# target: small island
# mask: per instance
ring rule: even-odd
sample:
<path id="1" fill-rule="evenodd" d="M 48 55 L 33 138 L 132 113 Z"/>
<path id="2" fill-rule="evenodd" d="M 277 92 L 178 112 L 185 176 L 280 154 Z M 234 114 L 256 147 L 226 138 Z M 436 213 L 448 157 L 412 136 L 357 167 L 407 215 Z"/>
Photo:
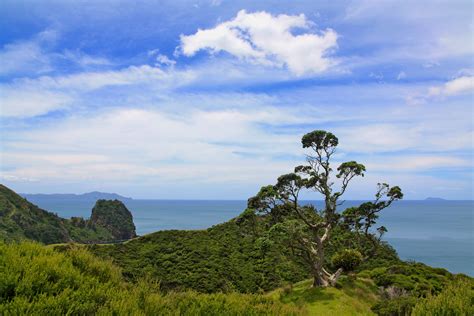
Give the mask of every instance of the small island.
<path id="1" fill-rule="evenodd" d="M 428 197 L 424 199 L 426 200 L 425 201 L 439 202 L 446 201 L 448 200 L 438 197 Z"/>

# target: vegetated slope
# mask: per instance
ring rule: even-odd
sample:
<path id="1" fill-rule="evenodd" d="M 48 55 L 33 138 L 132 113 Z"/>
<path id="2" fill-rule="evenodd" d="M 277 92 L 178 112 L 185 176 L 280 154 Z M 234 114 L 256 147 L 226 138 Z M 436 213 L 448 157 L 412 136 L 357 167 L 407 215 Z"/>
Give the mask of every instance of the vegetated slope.
<path id="1" fill-rule="evenodd" d="M 66 222 L 55 214 L 45 211 L 30 203 L 14 192 L 1 184 L 0 186 L 0 238 L 9 241 L 13 240 L 30 239 L 40 241 L 44 243 L 66 242 L 71 240 L 69 234 Z"/>
<path id="2" fill-rule="evenodd" d="M 122 268 L 126 277 L 130 279 L 135 279 L 146 275 L 160 281 L 162 289 L 169 290 L 191 289 L 206 293 L 235 290 L 240 292 L 249 293 L 272 290 L 285 284 L 306 280 L 309 276 L 308 266 L 299 259 L 291 256 L 291 250 L 282 245 L 276 244 L 268 245 L 268 239 L 262 238 L 266 234 L 264 221 L 269 220 L 262 217 L 255 220 L 262 222 L 254 225 L 245 221 L 245 211 L 242 215 L 225 223 L 214 226 L 206 230 L 185 231 L 173 230 L 156 232 L 121 244 L 89 246 L 89 249 L 98 256 L 111 259 Z M 396 263 L 400 262 L 393 249 L 386 245 L 381 245 L 378 257 L 366 263 L 365 267 L 378 267 L 388 263 Z M 340 247 L 341 239 L 350 239 L 342 233 L 335 234 L 328 250 L 329 257 Z"/>
<path id="3" fill-rule="evenodd" d="M 46 244 L 70 242 L 90 242 L 109 241 L 121 239 L 127 239 L 135 236 L 135 227 L 129 211 L 118 201 L 106 201 L 102 200 L 97 207 L 97 213 L 93 220 L 87 220 L 77 217 L 70 220 L 61 218 L 55 214 L 44 210 L 29 202 L 5 186 L 0 184 L 0 240 L 11 241 L 15 241 L 27 239 L 38 241 Z"/>
<path id="4" fill-rule="evenodd" d="M 264 296 L 252 294 L 200 294 L 189 292 L 161 294 L 158 284 L 142 280 L 136 284 L 126 283 L 122 278 L 120 270 L 109 262 L 100 260 L 89 253 L 82 247 L 71 246 L 59 253 L 52 248 L 31 242 L 6 244 L 0 241 L 0 315 L 61 315 L 65 314 L 84 315 L 237 315 L 298 315 L 304 312 L 301 308 L 286 305 Z"/>
<path id="5" fill-rule="evenodd" d="M 209 293 L 223 291 L 255 292 L 273 289 L 279 286 L 284 282 L 294 282 L 307 278 L 308 274 L 304 266 L 289 260 L 280 254 L 280 248 L 265 252 L 258 246 L 258 237 L 243 232 L 235 220 L 227 222 L 205 230 L 185 231 L 172 230 L 153 233 L 122 244 L 89 246 L 90 250 L 97 255 L 106 258 L 110 258 L 123 269 L 125 276 L 130 279 L 134 279 L 144 276 L 149 276 L 159 281 L 164 290 L 173 290 L 191 289 L 201 292 Z"/>
<path id="6" fill-rule="evenodd" d="M 302 307 L 311 315 L 336 315 L 340 316 L 351 315 L 374 315 L 399 316 L 412 315 L 421 316 L 444 315 L 474 315 L 474 281 L 470 278 L 459 276 L 443 280 L 445 284 L 441 292 L 434 291 L 437 295 L 429 293 L 416 297 L 412 295 L 407 291 L 403 294 L 399 291 L 404 288 L 392 285 L 390 291 L 393 298 L 388 301 L 386 288 L 377 286 L 373 280 L 352 275 L 341 277 L 336 287 L 322 288 L 312 288 L 310 279 L 275 290 L 266 295 L 285 304 L 291 304 Z M 414 264 L 411 278 L 420 279 L 424 282 L 429 282 L 430 277 L 440 277 L 428 267 Z M 416 284 L 415 279 L 411 284 Z M 397 288 L 399 296 L 397 296 Z"/>
<path id="7" fill-rule="evenodd" d="M 264 225 L 249 226 L 244 223 L 245 211 L 242 215 L 230 221 L 205 230 L 187 231 L 162 231 L 151 234 L 120 244 L 86 246 L 96 255 L 111 259 L 122 268 L 127 279 L 137 280 L 145 276 L 160 282 L 162 289 L 166 291 L 191 289 L 205 293 L 237 291 L 255 293 L 273 290 L 284 285 L 304 280 L 310 276 L 305 265 L 291 257 L 291 252 L 280 245 L 267 243 L 268 239 L 261 237 L 265 235 Z M 407 315 L 419 299 L 430 294 L 437 294 L 457 278 L 469 278 L 465 276 L 456 276 L 443 269 L 433 268 L 420 263 L 401 261 L 389 245 L 381 243 L 376 257 L 366 261 L 353 273 L 342 277 L 336 288 L 318 289 L 310 289 L 309 280 L 295 285 L 291 291 L 279 290 L 281 302 L 303 306 L 316 314 L 338 315 L 350 314 Z M 341 226 L 332 237 L 328 249 L 329 257 L 345 244 L 350 244 L 353 235 Z M 266 219 L 257 218 L 260 222 Z"/>

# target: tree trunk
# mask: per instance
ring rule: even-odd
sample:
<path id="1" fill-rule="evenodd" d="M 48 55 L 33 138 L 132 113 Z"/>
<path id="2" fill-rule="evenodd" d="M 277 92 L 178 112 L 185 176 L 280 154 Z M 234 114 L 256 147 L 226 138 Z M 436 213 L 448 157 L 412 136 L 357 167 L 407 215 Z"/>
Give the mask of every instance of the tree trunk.
<path id="1" fill-rule="evenodd" d="M 313 282 L 312 287 L 327 287 L 329 284 L 322 275 L 315 275 L 313 279 Z"/>
<path id="2" fill-rule="evenodd" d="M 339 278 L 343 271 L 343 269 L 339 268 L 335 273 L 331 274 L 326 271 L 321 265 L 316 264 L 313 268 L 313 282 L 312 287 L 322 287 L 335 286 Z"/>

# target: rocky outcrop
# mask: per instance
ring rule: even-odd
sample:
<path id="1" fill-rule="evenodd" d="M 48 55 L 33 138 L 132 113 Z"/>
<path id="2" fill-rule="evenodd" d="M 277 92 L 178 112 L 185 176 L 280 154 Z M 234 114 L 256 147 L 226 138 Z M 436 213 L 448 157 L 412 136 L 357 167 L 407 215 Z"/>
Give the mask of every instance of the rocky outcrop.
<path id="1" fill-rule="evenodd" d="M 136 237 L 136 229 L 133 221 L 133 217 L 131 213 L 121 201 L 117 200 L 104 200 L 102 199 L 97 201 L 92 211 L 90 221 L 93 226 L 100 226 L 110 231 L 115 239 L 122 240 L 130 239 Z"/>

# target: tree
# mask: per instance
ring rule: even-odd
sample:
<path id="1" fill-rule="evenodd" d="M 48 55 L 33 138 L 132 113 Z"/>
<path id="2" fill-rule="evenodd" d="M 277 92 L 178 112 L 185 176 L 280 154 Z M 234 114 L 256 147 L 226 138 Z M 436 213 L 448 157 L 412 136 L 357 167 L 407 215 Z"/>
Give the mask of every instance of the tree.
<path id="1" fill-rule="evenodd" d="M 382 237 L 387 231 L 386 227 L 381 226 L 376 229 L 378 236 L 370 230 L 376 223 L 380 211 L 390 206 L 394 201 L 402 198 L 403 194 L 401 190 L 398 186 L 391 187 L 385 183 L 378 183 L 374 201 L 363 203 L 357 207 L 352 207 L 347 209 L 342 213 L 345 224 L 349 226 L 357 234 L 359 245 L 361 242 L 360 234 L 364 237 L 363 241 L 369 241 L 371 245 L 368 248 L 368 252 L 367 256 L 373 256 L 377 250 L 380 241 Z"/>
<path id="2" fill-rule="evenodd" d="M 308 266 L 314 279 L 313 286 L 333 286 L 342 272 L 343 267 L 331 274 L 325 267 L 326 260 L 325 253 L 326 245 L 333 229 L 339 222 L 342 216 L 337 212 L 337 208 L 341 203 L 340 198 L 346 191 L 351 181 L 356 177 L 363 176 L 366 170 L 365 166 L 354 161 L 344 162 L 338 166 L 336 174 L 331 167 L 330 162 L 335 152 L 339 142 L 337 137 L 330 132 L 316 130 L 303 136 L 301 145 L 311 151 L 307 156 L 307 164 L 296 167 L 293 173 L 286 174 L 279 177 L 276 184 L 272 186 L 264 186 L 256 196 L 249 199 L 248 207 L 257 213 L 271 216 L 271 228 L 268 233 L 274 238 L 278 238 L 285 243 L 293 254 L 300 257 Z M 375 201 L 362 204 L 360 210 L 354 210 L 345 215 L 353 216 L 351 224 L 359 230 L 363 229 L 368 236 L 370 227 L 376 222 L 378 212 L 403 196 L 399 187 L 390 187 L 384 183 L 377 192 Z M 300 205 L 299 197 L 301 190 L 311 190 L 323 196 L 324 206 L 321 210 L 317 210 L 313 205 Z M 334 189 L 335 179 L 339 179 L 339 190 Z"/>

